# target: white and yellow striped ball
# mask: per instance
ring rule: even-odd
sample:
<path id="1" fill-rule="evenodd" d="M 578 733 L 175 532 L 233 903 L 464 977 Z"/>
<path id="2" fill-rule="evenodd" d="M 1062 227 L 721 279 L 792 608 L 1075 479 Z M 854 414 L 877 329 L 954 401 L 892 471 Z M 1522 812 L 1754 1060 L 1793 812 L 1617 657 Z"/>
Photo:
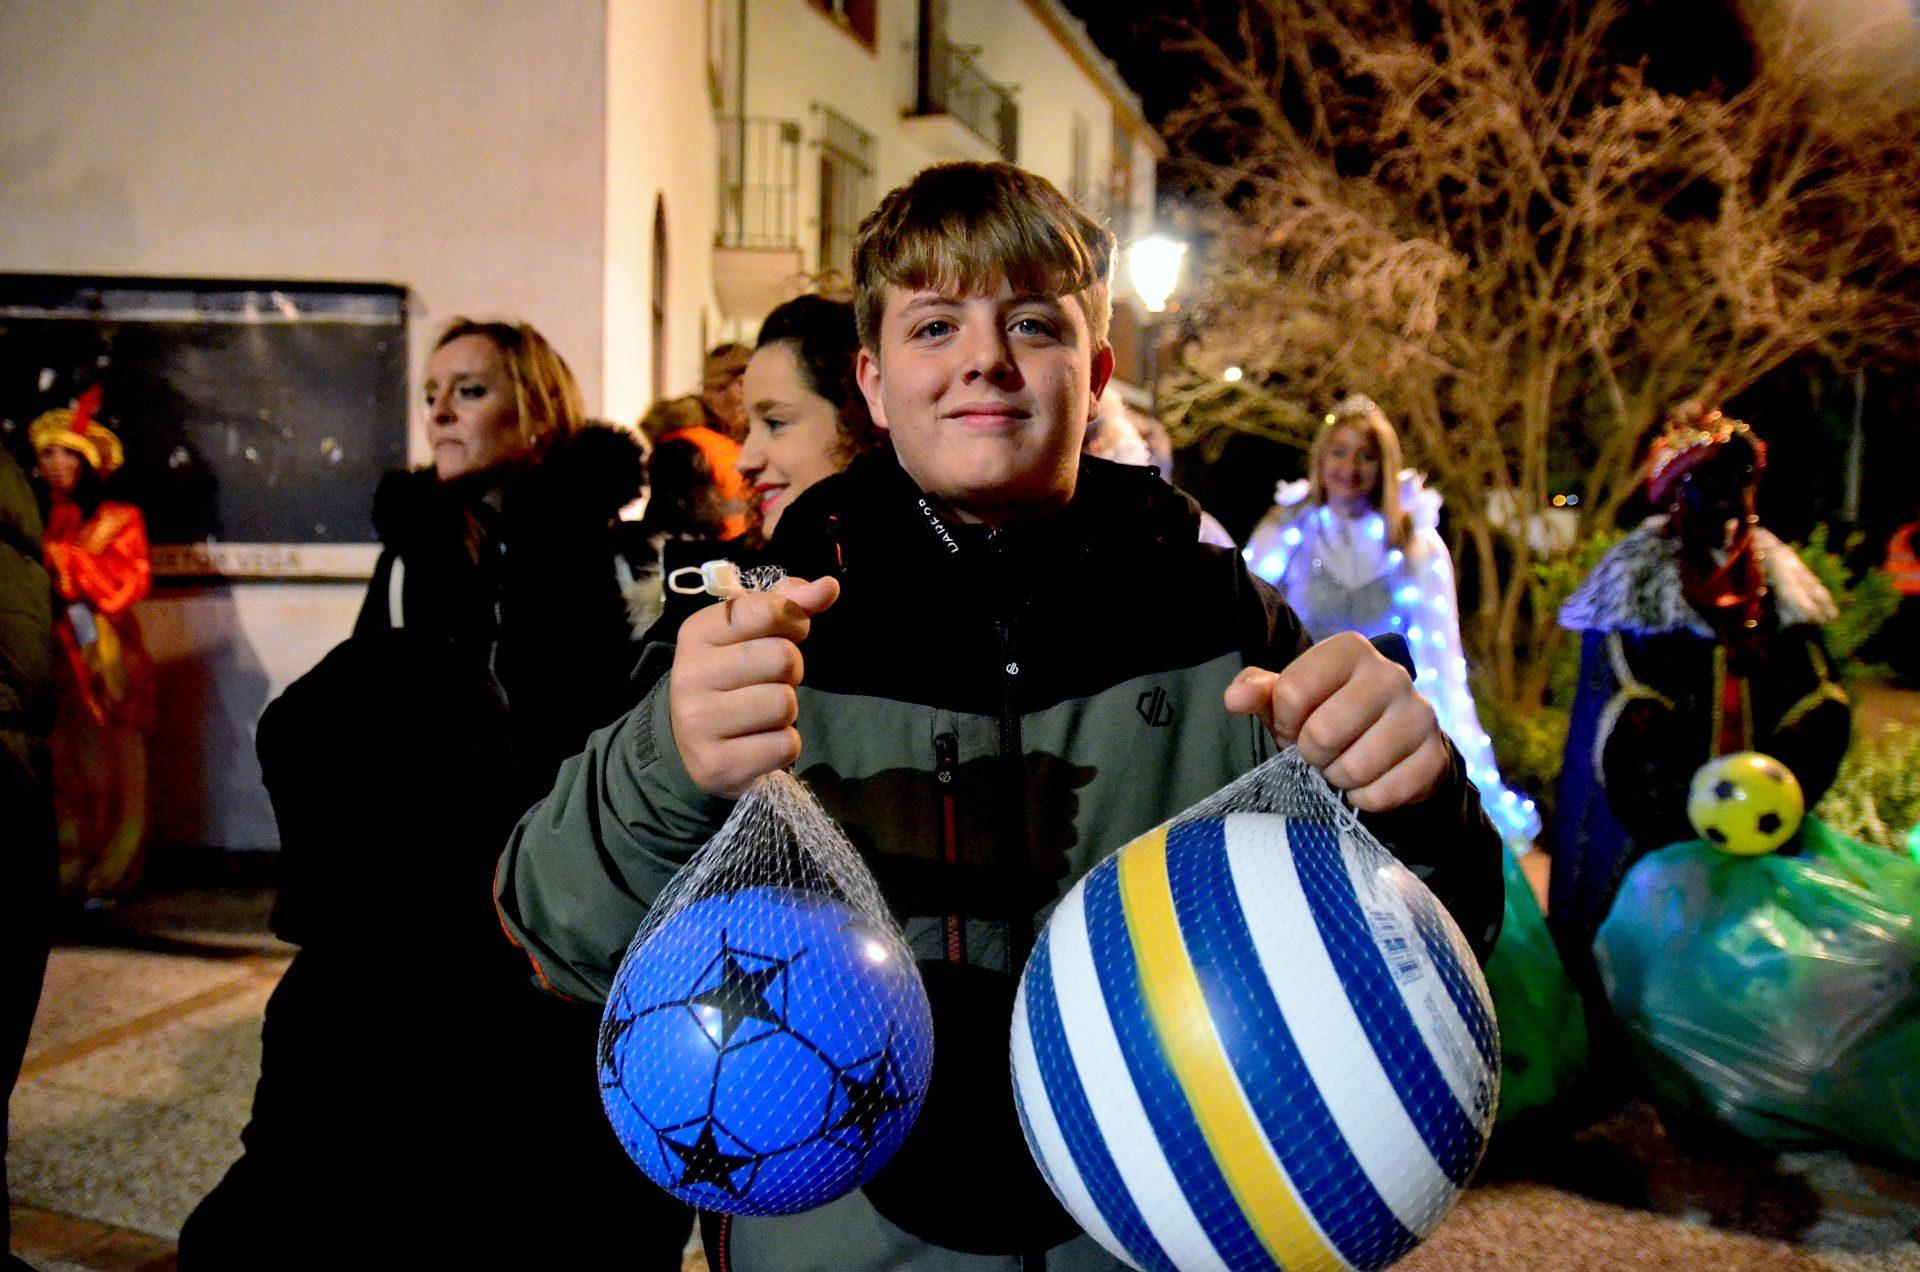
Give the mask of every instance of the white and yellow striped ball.
<path id="1" fill-rule="evenodd" d="M 1377 846 L 1328 825 L 1259 813 L 1173 823 L 1133 842 L 1097 867 L 1059 904 L 1022 975 L 1011 1046 L 1017 1102 L 1029 1145 L 1060 1201 L 1107 1250 L 1144 1272 L 1195 1272 L 1199 1269 L 1379 1269 L 1404 1255 L 1444 1219 L 1482 1155 L 1497 1100 L 1499 1046 L 1489 992 L 1463 936 L 1424 884 Z"/>

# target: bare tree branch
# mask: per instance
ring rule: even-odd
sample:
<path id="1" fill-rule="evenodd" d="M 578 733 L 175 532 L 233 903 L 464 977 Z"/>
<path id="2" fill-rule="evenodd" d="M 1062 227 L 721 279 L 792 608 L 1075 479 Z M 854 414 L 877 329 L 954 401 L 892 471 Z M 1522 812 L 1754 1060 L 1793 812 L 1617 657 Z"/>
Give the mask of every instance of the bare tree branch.
<path id="1" fill-rule="evenodd" d="M 1685 95 L 1660 92 L 1611 43 L 1621 0 L 1569 1 L 1546 17 L 1521 0 L 1430 0 L 1418 10 L 1366 0 L 1262 0 L 1242 6 L 1224 38 L 1189 24 L 1172 43 L 1207 67 L 1206 86 L 1165 124 L 1184 174 L 1201 193 L 1193 214 L 1203 240 L 1187 358 L 1202 371 L 1238 365 L 1277 395 L 1317 404 L 1344 390 L 1366 390 L 1403 424 L 1411 454 L 1446 492 L 1458 529 L 1492 582 L 1470 637 L 1500 692 L 1520 695 L 1536 677 L 1528 661 L 1551 635 L 1550 616 L 1527 613 L 1528 523 L 1499 509 L 1541 509 L 1554 489 L 1579 488 L 1582 530 L 1614 516 L 1635 487 L 1642 447 L 1666 408 L 1715 380 L 1734 393 L 1805 351 L 1857 360 L 1912 347 L 1920 324 L 1920 113 L 1884 61 L 1795 25 L 1796 11 L 1770 7 L 1753 18 L 1754 73 L 1744 85 Z M 1305 415 L 1285 421 L 1241 398 L 1226 427 L 1296 434 Z M 1196 436 L 1217 403 L 1201 395 L 1180 407 Z"/>

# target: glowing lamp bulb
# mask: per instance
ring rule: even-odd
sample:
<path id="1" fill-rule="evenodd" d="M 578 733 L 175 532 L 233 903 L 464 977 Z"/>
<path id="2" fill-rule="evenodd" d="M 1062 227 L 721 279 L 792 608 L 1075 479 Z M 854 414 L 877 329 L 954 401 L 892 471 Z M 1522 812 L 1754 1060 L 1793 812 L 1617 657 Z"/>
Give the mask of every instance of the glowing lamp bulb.
<path id="1" fill-rule="evenodd" d="M 1135 290 L 1150 312 L 1164 312 L 1167 301 L 1177 284 L 1182 262 L 1187 249 L 1186 245 L 1161 235 L 1150 235 L 1135 242 L 1128 251 L 1129 272 Z"/>

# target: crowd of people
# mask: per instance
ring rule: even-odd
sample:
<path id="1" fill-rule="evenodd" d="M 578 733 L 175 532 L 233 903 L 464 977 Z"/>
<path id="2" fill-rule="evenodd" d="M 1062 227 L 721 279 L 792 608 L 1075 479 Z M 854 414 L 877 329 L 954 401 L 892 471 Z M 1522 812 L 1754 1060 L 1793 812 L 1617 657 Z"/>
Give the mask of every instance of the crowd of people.
<path id="1" fill-rule="evenodd" d="M 1501 841 L 1523 852 L 1541 829 L 1530 800 L 1504 785 L 1471 701 L 1437 496 L 1403 466 L 1399 438 L 1378 405 L 1356 395 L 1333 408 L 1307 465 L 1241 554 L 1214 520 L 1170 484 L 1165 430 L 1132 415 L 1109 387 L 1110 236 L 1039 179 L 1003 164 L 931 168 L 888 196 L 861 229 L 853 301 L 804 294 L 769 313 L 754 344 L 713 349 L 698 394 L 657 402 L 632 430 L 590 420 L 566 359 L 531 325 L 457 318 L 437 336 L 421 377 L 429 467 L 390 475 L 370 497 L 382 550 L 352 635 L 267 708 L 256 741 L 283 848 L 274 931 L 300 949 L 267 1007 L 261 1072 L 240 1158 L 180 1234 L 182 1269 L 355 1266 L 375 1237 L 397 1264 L 677 1266 L 695 1216 L 633 1170 L 613 1137 L 586 1062 L 616 961 L 658 891 L 757 776 L 792 764 L 863 851 L 950 1013 L 966 1013 L 1012 985 L 1046 908 L 1103 855 L 1291 744 L 1342 791 L 1380 840 L 1419 871 L 1484 958 L 1503 913 Z M 1847 732 L 1844 705 L 1795 707 L 1828 679 L 1819 651 L 1820 597 L 1750 517 L 1754 439 L 1711 420 L 1657 465 L 1645 557 L 1673 567 L 1670 632 L 1606 602 L 1648 591 L 1598 583 L 1569 610 L 1589 662 L 1575 745 L 1602 761 L 1567 765 L 1553 911 L 1578 949 L 1636 855 L 1677 835 L 1672 793 L 1699 741 L 1653 709 L 1708 713 L 1728 668 L 1755 679 L 1753 737 L 1792 759 L 1791 736 L 1816 744 L 1803 781 L 1823 786 Z M 19 472 L 0 464 L 0 631 L 10 652 L 4 789 L 52 796 L 26 834 L 58 845 L 56 869 L 7 881 L 0 937 L 28 951 L 7 959 L 0 1075 L 16 1071 L 46 941 L 33 897 L 112 900 L 138 884 L 147 831 L 144 751 L 153 687 L 133 609 L 151 584 L 140 510 L 106 494 L 122 451 L 93 394 L 33 422 L 45 526 Z M 1068 1267 L 1098 1251 L 1045 1221 L 1044 1185 L 972 1155 L 1006 1111 L 985 1106 L 942 1121 L 966 1134 L 930 1156 L 978 1178 L 890 1179 L 816 1217 L 712 1222 L 704 1233 L 712 1266 L 959 1267 L 951 1247 Z M 668 581 L 718 556 L 787 573 L 775 591 L 716 604 Z M 1178 727 L 1128 729 L 1149 677 Z M 1661 686 L 1622 715 L 1609 674 Z M 960 773 L 943 819 L 913 793 Z M 1153 602 L 1114 616 L 1150 577 Z"/>
<path id="2" fill-rule="evenodd" d="M 809 294 L 770 314 L 755 350 L 725 344 L 710 353 L 701 394 L 658 402 L 634 430 L 589 420 L 567 361 L 533 326 L 458 318 L 438 333 L 421 377 L 429 466 L 388 475 L 371 497 L 381 551 L 351 636 L 268 706 L 256 745 L 280 834 L 282 875 L 271 925 L 299 951 L 268 1004 L 261 1073 L 240 1159 L 186 1222 L 179 1244 L 185 1268 L 334 1267 L 355 1263 L 378 1230 L 399 1262 L 590 1259 L 677 1268 L 692 1217 L 633 1170 L 608 1129 L 588 1068 L 599 1012 L 535 990 L 481 888 L 509 828 L 589 735 L 634 705 L 631 675 L 648 633 L 668 611 L 663 578 L 679 565 L 761 553 L 785 503 L 883 441 L 854 382 L 855 323 L 849 303 Z M 153 576 L 140 509 L 108 493 L 124 453 L 93 389 L 31 423 L 35 486 L 10 459 L 1 470 L 6 743 L 9 843 L 1 1073 L 16 1074 L 34 1012 L 53 917 L 65 906 L 110 907 L 139 887 L 150 825 L 145 759 L 156 694 L 135 611 Z M 372 929 L 460 971 L 441 979 L 437 1002 L 368 992 L 394 954 Z M 488 1126 L 474 1111 L 522 1086 L 541 1093 L 508 1130 Z M 560 1206 L 599 1206 L 631 1216 L 635 1228 L 554 1222 Z M 552 1209 L 533 1206 L 521 1163 L 538 1158 Z"/>

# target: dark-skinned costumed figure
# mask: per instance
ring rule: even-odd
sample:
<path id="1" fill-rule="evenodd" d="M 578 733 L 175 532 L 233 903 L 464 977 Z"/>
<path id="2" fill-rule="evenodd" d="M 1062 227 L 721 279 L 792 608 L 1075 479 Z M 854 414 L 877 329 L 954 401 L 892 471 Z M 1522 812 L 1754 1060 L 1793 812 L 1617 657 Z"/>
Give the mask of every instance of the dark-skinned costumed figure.
<path id="1" fill-rule="evenodd" d="M 1781 760 L 1797 777 L 1810 809 L 1831 782 L 1847 745 L 1851 710 L 1834 677 L 1818 628 L 1836 615 L 1831 596 L 1790 548 L 1759 524 L 1754 500 L 1767 449 L 1745 424 L 1714 410 L 1681 409 L 1650 451 L 1646 489 L 1655 512 L 1610 549 L 1561 610 L 1560 623 L 1581 640 L 1581 670 L 1561 773 L 1549 894 L 1549 919 L 1575 979 L 1594 985 L 1591 944 L 1628 871 L 1649 851 L 1696 837 L 1687 816 L 1689 783 L 1701 765 L 1718 756 L 1757 750 Z"/>
<path id="2" fill-rule="evenodd" d="M 1562 611 L 1562 624 L 1581 633 L 1583 665 L 1563 769 L 1549 912 L 1572 969 L 1588 986 L 1589 1023 L 1598 1022 L 1595 1072 L 1633 1086 L 1659 1113 L 1670 1135 L 1719 1150 L 1839 1148 L 1920 1166 L 1920 987 L 1911 970 L 1920 964 L 1920 863 L 1836 832 L 1811 811 L 1832 782 L 1848 741 L 1851 710 L 1833 675 L 1817 627 L 1835 615 L 1833 600 L 1788 547 L 1759 526 L 1753 501 L 1766 450 L 1743 424 L 1712 411 L 1691 413 L 1653 448 L 1648 489 L 1658 513 L 1615 545 Z"/>

